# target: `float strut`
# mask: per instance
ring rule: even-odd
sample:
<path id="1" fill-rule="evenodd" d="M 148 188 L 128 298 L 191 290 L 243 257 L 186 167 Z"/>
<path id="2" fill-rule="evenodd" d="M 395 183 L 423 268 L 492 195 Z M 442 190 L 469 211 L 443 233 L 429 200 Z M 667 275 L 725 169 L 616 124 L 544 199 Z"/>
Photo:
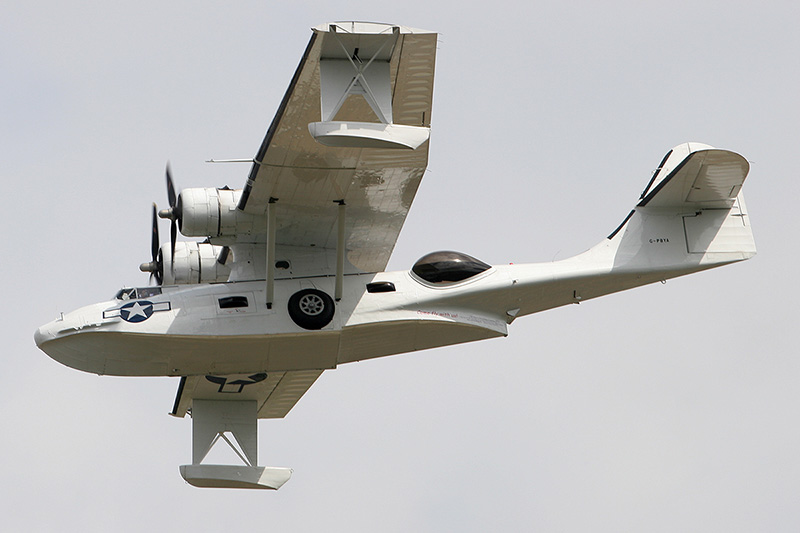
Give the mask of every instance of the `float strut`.
<path id="1" fill-rule="evenodd" d="M 250 400 L 236 400 L 226 401 L 193 399 L 192 404 L 192 427 L 193 443 L 192 464 L 179 467 L 182 477 L 190 484 L 197 487 L 214 488 L 267 489 L 278 490 L 291 476 L 292 470 L 288 468 L 257 466 L 257 408 L 257 402 Z M 243 465 L 212 464 L 202 463 L 209 451 L 220 440 L 225 441 L 242 460 Z M 225 434 L 232 435 L 233 441 Z"/>

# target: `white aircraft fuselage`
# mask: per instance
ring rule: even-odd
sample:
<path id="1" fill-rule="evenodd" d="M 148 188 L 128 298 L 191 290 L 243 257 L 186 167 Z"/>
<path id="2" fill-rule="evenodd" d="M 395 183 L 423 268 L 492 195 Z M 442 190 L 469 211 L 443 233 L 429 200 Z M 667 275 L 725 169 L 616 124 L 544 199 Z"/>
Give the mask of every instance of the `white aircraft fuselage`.
<path id="1" fill-rule="evenodd" d="M 115 299 L 83 307 L 39 328 L 35 336 L 38 346 L 59 362 L 77 369 L 98 374 L 133 376 L 179 376 L 336 368 L 341 363 L 502 336 L 516 317 L 750 258 L 755 251 L 688 254 L 682 217 L 654 212 L 648 216 L 646 208 L 640 208 L 627 229 L 582 254 L 558 262 L 494 266 L 463 281 L 438 285 L 424 281 L 410 270 L 345 276 L 342 297 L 329 324 L 320 330 L 305 330 L 292 320 L 285 304 L 267 307 L 264 281 L 162 286 L 161 294 L 126 300 Z M 287 302 L 292 294 L 311 287 L 332 294 L 334 276 L 275 280 L 275 302 Z M 219 301 L 235 297 L 247 306 L 222 308 Z M 733 237 L 753 239 L 748 227 L 742 227 Z M 389 292 L 368 292 L 371 284 L 394 288 Z"/>

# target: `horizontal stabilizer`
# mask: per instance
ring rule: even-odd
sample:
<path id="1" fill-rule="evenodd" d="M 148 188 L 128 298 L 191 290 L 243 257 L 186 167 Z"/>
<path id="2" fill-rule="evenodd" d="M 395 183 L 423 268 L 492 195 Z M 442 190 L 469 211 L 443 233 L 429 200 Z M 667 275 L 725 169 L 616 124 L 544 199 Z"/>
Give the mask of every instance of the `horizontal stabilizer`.
<path id="1" fill-rule="evenodd" d="M 716 149 L 700 143 L 686 143 L 676 147 L 667 154 L 642 196 L 638 207 L 674 207 L 691 206 L 701 208 L 731 208 L 749 171 L 749 164 L 745 158 L 731 151 Z"/>

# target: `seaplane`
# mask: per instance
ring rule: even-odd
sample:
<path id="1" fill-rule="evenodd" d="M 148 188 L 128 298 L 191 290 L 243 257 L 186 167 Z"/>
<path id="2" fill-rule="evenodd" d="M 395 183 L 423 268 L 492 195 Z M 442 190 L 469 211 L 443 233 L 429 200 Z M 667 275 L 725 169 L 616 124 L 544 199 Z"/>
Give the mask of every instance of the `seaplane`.
<path id="1" fill-rule="evenodd" d="M 180 377 L 171 415 L 192 417 L 192 462 L 179 468 L 182 478 L 197 487 L 278 489 L 291 478 L 291 468 L 258 466 L 258 419 L 285 417 L 323 372 L 351 362 L 504 336 L 519 317 L 749 259 L 757 253 L 742 190 L 750 163 L 737 153 L 694 142 L 682 143 L 666 153 L 623 222 L 596 246 L 576 256 L 548 263 L 491 265 L 461 252 L 446 250 L 426 254 L 407 270 L 386 272 L 386 266 L 428 163 L 437 33 L 391 24 L 335 21 L 315 28 L 281 103 L 251 164 L 243 188 L 187 188 L 177 193 L 168 167 L 166 176 L 169 207 L 160 211 L 153 205 L 151 261 L 139 267 L 152 275 L 150 286 L 123 288 L 113 298 L 66 313 L 35 331 L 35 344 L 53 359 L 75 369 L 100 375 Z M 205 463 L 209 450 L 221 440 L 231 446 L 242 461 L 240 465 Z M 158 217 L 170 221 L 170 241 L 159 243 Z M 177 231 L 197 241 L 177 241 Z"/>

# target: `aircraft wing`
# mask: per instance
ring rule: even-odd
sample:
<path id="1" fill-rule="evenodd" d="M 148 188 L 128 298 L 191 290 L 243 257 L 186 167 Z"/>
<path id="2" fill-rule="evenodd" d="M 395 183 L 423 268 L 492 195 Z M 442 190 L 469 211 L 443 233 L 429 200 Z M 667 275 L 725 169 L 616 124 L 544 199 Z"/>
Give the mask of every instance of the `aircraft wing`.
<path id="1" fill-rule="evenodd" d="M 184 418 L 192 404 L 192 400 L 256 400 L 258 418 L 283 418 L 294 406 L 322 373 L 324 370 L 303 370 L 297 371 L 277 372 L 218 376 L 194 376 L 182 377 L 171 415 Z"/>
<path id="2" fill-rule="evenodd" d="M 382 24 L 348 22 L 325 25 L 313 29 L 313 34 L 276 114 L 256 155 L 237 207 L 246 213 L 263 216 L 271 203 L 276 209 L 276 245 L 314 252 L 337 249 L 337 204 L 346 204 L 346 258 L 357 270 L 372 272 L 384 270 L 427 166 L 437 34 L 431 32 Z"/>

